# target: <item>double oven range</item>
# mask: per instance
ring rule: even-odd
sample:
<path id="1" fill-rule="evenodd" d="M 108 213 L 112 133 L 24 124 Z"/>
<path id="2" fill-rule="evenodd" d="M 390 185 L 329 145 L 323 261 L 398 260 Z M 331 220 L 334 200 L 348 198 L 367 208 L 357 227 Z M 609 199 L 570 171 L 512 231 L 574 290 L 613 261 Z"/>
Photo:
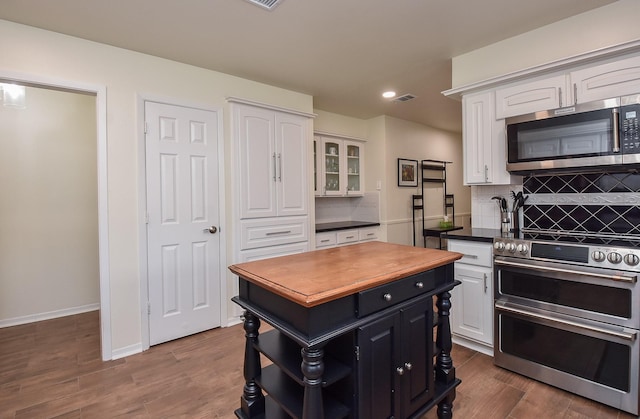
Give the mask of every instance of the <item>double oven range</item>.
<path id="1" fill-rule="evenodd" d="M 494 326 L 494 360 L 497 365 L 549 384 L 634 414 L 639 415 L 640 329 L 640 286 L 637 279 L 640 274 L 640 243 L 617 238 L 566 234 L 556 235 L 524 232 L 518 237 L 494 238 L 495 321 Z"/>

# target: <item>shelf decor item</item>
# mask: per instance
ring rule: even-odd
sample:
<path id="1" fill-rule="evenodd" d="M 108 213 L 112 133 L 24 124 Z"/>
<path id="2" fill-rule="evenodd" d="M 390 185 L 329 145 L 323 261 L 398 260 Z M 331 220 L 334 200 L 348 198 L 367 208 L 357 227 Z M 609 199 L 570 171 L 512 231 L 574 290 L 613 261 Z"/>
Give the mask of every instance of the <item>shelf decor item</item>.
<path id="1" fill-rule="evenodd" d="M 418 169 L 418 161 L 408 159 L 398 158 L 398 187 L 418 187 L 418 179 L 417 175 Z"/>

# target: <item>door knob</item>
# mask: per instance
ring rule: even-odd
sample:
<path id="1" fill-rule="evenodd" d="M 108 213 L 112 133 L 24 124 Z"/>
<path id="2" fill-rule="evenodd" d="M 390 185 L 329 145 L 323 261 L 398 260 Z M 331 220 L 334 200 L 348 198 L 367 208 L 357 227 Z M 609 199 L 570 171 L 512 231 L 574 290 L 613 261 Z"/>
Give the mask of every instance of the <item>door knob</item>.
<path id="1" fill-rule="evenodd" d="M 217 227 L 213 226 L 210 226 L 210 227 L 203 230 L 205 232 L 209 232 L 211 234 L 215 234 L 217 231 Z"/>

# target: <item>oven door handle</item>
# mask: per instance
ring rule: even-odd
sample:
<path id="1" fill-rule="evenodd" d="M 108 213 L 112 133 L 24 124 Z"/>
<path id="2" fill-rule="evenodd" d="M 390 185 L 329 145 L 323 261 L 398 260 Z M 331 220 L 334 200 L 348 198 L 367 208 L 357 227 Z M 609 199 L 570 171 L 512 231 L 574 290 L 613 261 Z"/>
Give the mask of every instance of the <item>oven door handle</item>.
<path id="1" fill-rule="evenodd" d="M 636 340 L 636 332 L 628 333 L 609 330 L 568 320 L 533 312 L 531 311 L 520 309 L 510 306 L 506 303 L 501 301 L 495 301 L 495 308 L 504 311 L 532 318 L 558 323 L 575 328 L 586 330 L 615 337 L 632 342 Z"/>
<path id="2" fill-rule="evenodd" d="M 601 274 L 597 273 L 580 271 L 563 268 L 544 266 L 536 266 L 528 264 L 516 262 L 500 260 L 494 260 L 494 265 L 515 267 L 544 272 L 556 272 L 570 274 L 583 275 L 617 281 L 632 283 L 637 283 L 637 276 L 631 276 L 607 274 Z"/>

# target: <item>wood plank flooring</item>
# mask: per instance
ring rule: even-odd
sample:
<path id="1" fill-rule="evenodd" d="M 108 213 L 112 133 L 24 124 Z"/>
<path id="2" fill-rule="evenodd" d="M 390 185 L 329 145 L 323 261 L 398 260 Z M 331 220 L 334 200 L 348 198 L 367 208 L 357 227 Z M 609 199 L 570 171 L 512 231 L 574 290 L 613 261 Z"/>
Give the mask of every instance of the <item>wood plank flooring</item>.
<path id="1" fill-rule="evenodd" d="M 244 347 L 244 332 L 241 325 L 209 331 L 153 347 L 143 353 L 114 361 L 102 362 L 100 356 L 98 311 L 41 322 L 0 329 L 0 418 L 56 419 L 103 418 L 234 418 L 233 411 L 238 407 L 243 385 L 242 376 L 242 363 Z M 457 374 L 462 380 L 454 405 L 454 418 L 503 418 L 516 419 L 579 418 L 632 418 L 630 415 L 495 367 L 490 357 L 456 346 L 453 355 Z M 435 411 L 430 411 L 423 419 L 436 419 Z"/>

